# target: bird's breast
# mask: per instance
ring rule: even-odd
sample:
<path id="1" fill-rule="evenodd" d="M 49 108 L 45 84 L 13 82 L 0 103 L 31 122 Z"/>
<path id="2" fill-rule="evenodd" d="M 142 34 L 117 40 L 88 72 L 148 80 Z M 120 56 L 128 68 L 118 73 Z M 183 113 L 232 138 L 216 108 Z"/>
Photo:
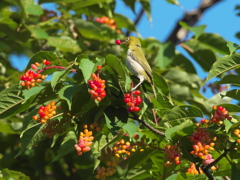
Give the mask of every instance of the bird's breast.
<path id="1" fill-rule="evenodd" d="M 131 49 L 128 49 L 127 54 L 126 64 L 128 68 L 131 72 L 131 73 L 135 75 L 139 78 L 141 77 L 139 76 L 144 76 L 143 73 L 144 75 L 145 71 L 142 66 L 138 63 L 137 59 L 135 58 L 131 55 L 132 51 Z M 144 78 L 145 80 L 145 77 Z"/>

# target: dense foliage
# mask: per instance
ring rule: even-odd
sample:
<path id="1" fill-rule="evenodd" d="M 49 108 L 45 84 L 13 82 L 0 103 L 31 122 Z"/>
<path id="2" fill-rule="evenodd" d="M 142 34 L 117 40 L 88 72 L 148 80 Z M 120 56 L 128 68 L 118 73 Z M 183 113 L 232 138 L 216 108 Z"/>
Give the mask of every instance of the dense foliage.
<path id="1" fill-rule="evenodd" d="M 238 179 L 240 175 L 240 108 L 238 104 L 239 99 L 240 74 L 239 76 L 240 55 L 237 51 L 239 46 L 222 38 L 220 35 L 204 32 L 205 26 L 190 27 L 185 23 L 180 23 L 182 27 L 193 32 L 194 36 L 177 44 L 170 42 L 163 43 L 153 38 L 141 39 L 143 51 L 153 70 L 153 76 L 157 97 L 153 97 L 153 92 L 149 83 L 145 82 L 135 91 L 130 92 L 132 84 L 140 82 L 137 78 L 133 77 L 125 65 L 127 46 L 119 46 L 115 44 L 115 39 L 125 39 L 124 31 L 137 32 L 134 23 L 126 17 L 114 12 L 116 2 L 112 0 L 39 0 L 39 4 L 50 2 L 57 3 L 57 12 L 47 10 L 30 0 L 3 0 L 0 5 L 1 12 L 0 19 L 0 55 L 1 59 L 0 68 L 0 179 L 112 179 L 166 179 L 189 180 L 194 178 L 199 179 Z M 31 58 L 24 72 L 20 72 L 13 68 L 8 58 L 14 53 L 23 54 Z M 192 61 L 176 50 L 176 46 L 181 46 L 189 55 L 204 71 L 209 72 L 208 76 L 204 81 L 199 77 L 193 65 Z M 139 2 L 151 20 L 151 7 L 150 0 L 139 0 Z M 202 87 L 211 89 L 216 94 L 210 99 L 205 98 L 202 92 Z M 124 2 L 134 10 L 135 0 L 124 0 Z M 217 81 L 213 84 L 208 84 L 209 80 L 217 77 Z M 231 103 L 230 98 L 235 99 L 236 104 Z M 168 1 L 176 5 L 178 1 Z"/>

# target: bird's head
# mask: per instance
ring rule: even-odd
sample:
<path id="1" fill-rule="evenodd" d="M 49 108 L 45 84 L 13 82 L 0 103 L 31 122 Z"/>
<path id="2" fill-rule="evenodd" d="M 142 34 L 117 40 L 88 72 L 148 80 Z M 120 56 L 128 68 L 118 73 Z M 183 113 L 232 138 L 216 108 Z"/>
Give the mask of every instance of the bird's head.
<path id="1" fill-rule="evenodd" d="M 128 44 L 130 46 L 134 45 L 140 47 L 141 47 L 141 44 L 138 38 L 131 36 L 128 37 L 123 40 L 116 40 L 116 44 L 120 45 L 121 44 Z"/>

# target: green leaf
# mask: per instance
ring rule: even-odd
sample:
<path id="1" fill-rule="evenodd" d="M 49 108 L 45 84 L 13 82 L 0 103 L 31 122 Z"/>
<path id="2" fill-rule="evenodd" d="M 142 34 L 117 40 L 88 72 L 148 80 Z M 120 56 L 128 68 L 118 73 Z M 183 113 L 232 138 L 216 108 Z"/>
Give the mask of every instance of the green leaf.
<path id="1" fill-rule="evenodd" d="M 83 74 L 84 79 L 87 84 L 89 79 L 90 79 L 91 75 L 94 71 L 95 63 L 88 59 L 86 56 L 82 55 L 80 57 L 79 55 L 77 59 L 79 63 L 79 68 L 80 68 Z"/>
<path id="2" fill-rule="evenodd" d="M 47 45 L 50 46 L 56 47 L 58 49 L 64 52 L 70 52 L 75 54 L 76 53 L 82 52 L 81 51 L 81 49 L 78 44 L 76 40 L 74 40 L 71 38 L 67 36 L 55 37 L 51 36 L 50 38 L 50 35 L 47 39 Z"/>
<path id="3" fill-rule="evenodd" d="M 227 84 L 231 84 L 235 85 L 240 86 L 240 75 L 228 75 L 224 76 L 221 80 L 214 83 L 214 85 Z"/>
<path id="4" fill-rule="evenodd" d="M 230 55 L 232 55 L 238 48 L 239 50 L 240 46 L 238 44 L 228 41 L 227 44 L 228 49 L 229 47 Z"/>
<path id="5" fill-rule="evenodd" d="M 48 38 L 48 34 L 44 31 L 45 30 L 40 27 L 33 26 L 29 26 L 27 27 L 29 31 L 30 31 L 32 36 L 37 39 L 47 39 Z"/>
<path id="6" fill-rule="evenodd" d="M 232 163 L 231 176 L 231 178 L 229 179 L 234 180 L 238 180 L 240 176 L 240 168 L 234 163 Z"/>
<path id="7" fill-rule="evenodd" d="M 224 120 L 225 129 L 228 134 L 228 132 L 229 130 L 233 124 L 228 120 Z"/>
<path id="8" fill-rule="evenodd" d="M 11 128 L 11 124 L 4 121 L 5 120 L 0 120 L 0 131 L 1 133 L 12 134 L 19 134 L 19 132 L 14 131 L 12 127 Z"/>
<path id="9" fill-rule="evenodd" d="M 72 103 L 72 99 L 74 96 L 76 92 L 76 91 L 81 87 L 72 85 L 68 85 L 64 87 L 60 90 L 59 90 L 58 94 L 59 92 L 59 97 L 62 99 L 66 100 L 69 108 L 71 111 Z"/>
<path id="10" fill-rule="evenodd" d="M 30 14 L 33 15 L 39 16 L 43 14 L 43 12 L 42 8 L 38 5 L 36 5 L 34 1 L 30 0 L 20 0 L 20 2 L 26 16 L 27 18 L 29 14 L 30 16 Z"/>
<path id="11" fill-rule="evenodd" d="M 140 0 L 138 1 L 142 4 L 143 8 L 147 15 L 149 21 L 152 22 L 151 11 L 151 7 L 150 0 Z"/>
<path id="12" fill-rule="evenodd" d="M 75 133 L 73 131 L 69 131 L 64 138 L 63 142 L 62 142 L 60 147 L 57 152 L 57 156 L 51 161 L 53 162 L 59 160 L 59 158 L 60 158 L 73 151 L 74 150 L 74 146 L 77 142 L 77 138 Z"/>
<path id="13" fill-rule="evenodd" d="M 162 121 L 166 122 L 167 121 L 175 121 L 184 119 L 189 118 L 203 117 L 203 115 L 201 111 L 201 110 L 196 107 L 192 106 L 177 106 L 175 107 L 170 110 L 163 116 Z"/>
<path id="14" fill-rule="evenodd" d="M 18 111 L 17 110 L 21 104 L 24 100 L 24 99 L 19 96 L 18 97 L 19 90 L 20 90 L 18 85 L 17 85 L 9 88 L 5 89 L 0 92 L 0 118 L 2 118 L 12 115 L 14 111 Z"/>
<path id="15" fill-rule="evenodd" d="M 176 67 L 177 66 L 184 70 L 185 71 L 189 73 L 197 74 L 197 72 L 191 61 L 187 58 L 181 54 L 179 53 L 177 53 L 174 58 L 172 62 L 172 65 Z"/>
<path id="16" fill-rule="evenodd" d="M 179 5 L 180 5 L 178 1 L 179 0 L 167 0 L 167 2 L 172 4 Z"/>
<path id="17" fill-rule="evenodd" d="M 45 138 L 42 132 L 42 128 L 43 129 L 45 125 L 40 124 L 36 124 L 32 126 L 31 126 L 24 131 L 22 132 L 21 137 L 21 146 L 19 150 L 19 151 L 15 157 L 17 157 L 21 155 L 21 154 L 25 152 L 26 148 L 31 148 L 39 142 Z"/>
<path id="18" fill-rule="evenodd" d="M 31 68 L 31 64 L 35 64 L 33 63 L 37 62 L 41 63 L 43 59 L 44 60 L 45 59 L 51 62 L 51 65 L 55 65 L 60 63 L 58 62 L 59 58 L 52 52 L 48 51 L 40 51 L 34 55 L 30 60 L 26 68 L 26 70 Z M 49 74 L 53 72 L 54 71 L 56 70 L 54 70 L 49 73 Z M 45 72 L 48 70 L 45 70 L 44 73 L 44 74 L 46 74 Z"/>
<path id="19" fill-rule="evenodd" d="M 222 96 L 226 96 L 240 101 L 240 90 L 236 89 L 230 91 L 226 91 L 228 92 L 224 95 Z"/>
<path id="20" fill-rule="evenodd" d="M 129 122 L 123 126 L 123 129 L 127 131 L 129 136 L 129 137 L 133 137 L 133 136 L 137 131 L 138 127 L 135 123 L 131 122 Z"/>
<path id="21" fill-rule="evenodd" d="M 116 14 L 118 13 L 114 14 L 114 17 L 113 17 L 116 23 L 118 28 L 125 28 L 129 31 L 132 31 L 137 32 L 136 28 L 135 27 L 134 22 L 132 21 L 128 18 L 120 14 Z"/>
<path id="22" fill-rule="evenodd" d="M 154 84 L 157 90 L 162 93 L 166 96 L 168 96 L 170 91 L 167 83 L 165 79 L 165 78 L 158 74 L 154 72 L 153 71 Z"/>
<path id="23" fill-rule="evenodd" d="M 165 135 L 168 139 L 172 140 L 173 136 L 177 133 L 179 137 L 180 134 L 181 137 L 186 136 L 191 133 L 186 133 L 192 130 L 194 128 L 191 128 L 193 124 L 193 122 L 189 120 L 187 120 L 182 123 L 183 124 L 177 125 L 175 126 L 166 130 Z"/>
<path id="24" fill-rule="evenodd" d="M 189 30 L 195 33 L 195 38 L 197 39 L 204 31 L 206 27 L 206 25 L 202 25 L 193 27 L 188 26 L 187 23 L 183 22 L 179 22 L 180 25 L 188 30 Z"/>
<path id="25" fill-rule="evenodd" d="M 68 72 L 69 74 L 70 69 L 71 71 L 72 66 L 70 66 L 64 70 L 60 71 L 54 72 L 52 76 L 51 83 L 52 88 L 54 89 L 58 82 L 61 81 L 62 78 L 67 75 Z"/>
<path id="26" fill-rule="evenodd" d="M 24 90 L 23 93 L 24 98 L 25 96 L 24 101 L 23 103 L 27 102 L 27 99 L 28 101 L 31 97 L 35 96 L 45 88 L 44 86 L 35 86 L 37 87 L 32 87 L 32 88 L 28 90 Z"/>
<path id="27" fill-rule="evenodd" d="M 107 25 L 92 21 L 87 21 L 79 18 L 74 20 L 77 30 L 80 32 L 83 37 L 90 39 L 96 40 L 109 42 L 112 39 L 108 36 L 110 35 L 112 31 L 110 27 L 107 26 Z"/>
<path id="28" fill-rule="evenodd" d="M 227 55 L 220 58 L 214 63 L 212 67 L 206 80 L 203 85 L 208 81 L 214 77 L 219 76 L 219 75 L 228 71 L 232 69 L 238 68 L 240 65 L 240 54 L 234 54 L 231 56 Z"/>
<path id="29" fill-rule="evenodd" d="M 0 173 L 1 180 L 30 180 L 30 178 L 23 173 L 18 171 L 10 170 L 6 168 L 5 168 L 1 170 Z"/>
<path id="30" fill-rule="evenodd" d="M 124 88 L 127 92 L 129 85 L 129 84 L 131 81 L 130 77 L 127 74 L 125 70 L 123 65 L 118 58 L 113 55 L 109 54 L 111 55 L 107 55 L 106 60 L 106 64 L 110 66 L 112 70 L 118 74 L 121 82 L 122 80 L 125 83 Z"/>
<path id="31" fill-rule="evenodd" d="M 228 112 L 240 112 L 240 106 L 233 104 L 220 104 L 217 106 L 221 106 L 227 109 Z"/>

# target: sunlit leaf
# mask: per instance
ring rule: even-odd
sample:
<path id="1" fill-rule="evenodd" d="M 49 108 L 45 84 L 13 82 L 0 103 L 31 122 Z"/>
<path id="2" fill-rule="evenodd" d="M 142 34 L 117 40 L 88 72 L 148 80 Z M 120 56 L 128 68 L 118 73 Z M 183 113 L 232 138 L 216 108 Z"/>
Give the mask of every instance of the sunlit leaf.
<path id="1" fill-rule="evenodd" d="M 219 76 L 219 75 L 228 71 L 232 69 L 237 68 L 240 66 L 240 54 L 234 54 L 231 56 L 227 55 L 220 58 L 214 63 L 212 67 L 204 84 L 208 81 L 214 77 Z"/>

